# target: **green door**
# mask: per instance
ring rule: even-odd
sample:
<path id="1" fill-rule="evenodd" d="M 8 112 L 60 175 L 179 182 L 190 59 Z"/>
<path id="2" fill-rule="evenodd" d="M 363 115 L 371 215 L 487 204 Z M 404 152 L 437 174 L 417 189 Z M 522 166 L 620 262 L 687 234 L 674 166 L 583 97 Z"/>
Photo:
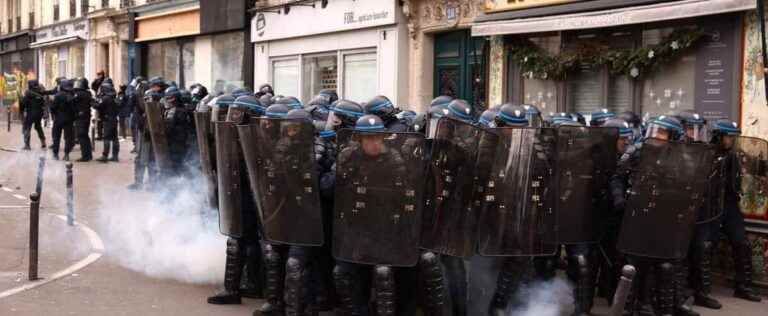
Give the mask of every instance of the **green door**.
<path id="1" fill-rule="evenodd" d="M 486 97 L 485 86 L 486 78 L 487 44 L 484 38 L 471 38 L 469 30 L 457 31 L 439 34 L 435 38 L 434 62 L 435 66 L 433 96 L 445 95 L 466 100 L 475 107 L 475 112 L 486 108 Z"/>

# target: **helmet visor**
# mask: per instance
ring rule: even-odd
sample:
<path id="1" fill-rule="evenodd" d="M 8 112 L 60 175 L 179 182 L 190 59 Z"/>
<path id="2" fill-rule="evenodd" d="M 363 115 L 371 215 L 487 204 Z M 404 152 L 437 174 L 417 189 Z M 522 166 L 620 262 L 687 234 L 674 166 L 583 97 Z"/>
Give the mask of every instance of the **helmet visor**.
<path id="1" fill-rule="evenodd" d="M 650 124 L 646 132 L 646 138 L 653 138 L 663 140 L 671 140 L 671 137 L 672 133 L 668 130 L 666 128 L 662 127 L 657 124 Z"/>
<path id="2" fill-rule="evenodd" d="M 689 125 L 685 127 L 685 137 L 689 140 L 695 142 L 705 142 L 707 139 L 707 130 L 705 125 Z"/>
<path id="3" fill-rule="evenodd" d="M 437 131 L 438 123 L 440 118 L 438 117 L 431 116 L 428 123 L 428 129 L 429 127 L 428 134 L 427 133 L 428 138 L 435 138 Z"/>

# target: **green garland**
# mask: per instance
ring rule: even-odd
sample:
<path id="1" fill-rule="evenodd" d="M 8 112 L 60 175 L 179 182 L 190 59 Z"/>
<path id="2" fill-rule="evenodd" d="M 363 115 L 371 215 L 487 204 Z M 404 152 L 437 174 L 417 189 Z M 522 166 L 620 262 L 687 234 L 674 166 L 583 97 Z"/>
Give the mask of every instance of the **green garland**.
<path id="1" fill-rule="evenodd" d="M 565 80 L 569 73 L 573 73 L 585 68 L 596 68 L 607 66 L 611 75 L 626 75 L 634 79 L 653 72 L 661 65 L 669 63 L 675 60 L 698 42 L 706 34 L 699 28 L 682 28 L 674 31 L 662 40 L 659 44 L 649 47 L 643 47 L 632 50 L 628 49 L 611 49 L 599 43 L 583 44 L 575 50 L 555 55 L 551 55 L 527 39 L 516 39 L 511 42 L 509 53 L 512 61 L 519 65 L 523 76 L 533 79 Z"/>

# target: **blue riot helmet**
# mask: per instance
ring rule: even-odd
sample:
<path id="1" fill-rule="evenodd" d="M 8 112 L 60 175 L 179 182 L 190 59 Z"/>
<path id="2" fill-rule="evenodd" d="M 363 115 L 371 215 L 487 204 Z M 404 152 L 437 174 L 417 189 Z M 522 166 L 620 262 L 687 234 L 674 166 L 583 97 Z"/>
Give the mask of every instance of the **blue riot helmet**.
<path id="1" fill-rule="evenodd" d="M 448 111 L 448 116 L 452 118 L 458 119 L 467 122 L 474 122 L 474 117 L 472 114 L 472 107 L 464 100 L 459 99 L 455 99 L 449 103 L 447 107 Z"/>
<path id="2" fill-rule="evenodd" d="M 541 112 L 535 105 L 525 104 L 521 106 L 525 109 L 526 113 L 526 117 L 529 123 L 530 128 L 531 127 L 541 127 L 543 126 L 543 122 Z"/>
<path id="3" fill-rule="evenodd" d="M 252 93 L 249 89 L 245 88 L 236 88 L 238 89 L 234 89 L 231 93 L 232 96 L 236 99 L 242 96 L 251 95 L 252 95 Z"/>
<path id="4" fill-rule="evenodd" d="M 450 102 L 454 100 L 455 99 L 449 96 L 442 95 L 433 99 L 430 104 L 430 108 L 436 106 L 447 106 Z"/>
<path id="5" fill-rule="evenodd" d="M 526 112 L 524 108 L 520 106 L 511 104 L 503 104 L 498 114 L 495 119 L 494 123 L 495 127 L 527 127 L 529 123 L 526 117 Z"/>
<path id="6" fill-rule="evenodd" d="M 336 90 L 330 89 L 324 89 L 320 91 L 316 97 L 319 97 L 324 99 L 327 104 L 328 105 L 332 104 L 337 101 L 338 101 L 338 96 L 336 92 Z"/>
<path id="7" fill-rule="evenodd" d="M 382 119 L 376 115 L 369 114 L 361 117 L 356 121 L 354 129 L 358 131 L 365 132 L 377 132 L 386 131 L 386 128 Z"/>
<path id="8" fill-rule="evenodd" d="M 331 107 L 326 124 L 325 130 L 330 131 L 337 131 L 343 128 L 353 128 L 355 125 L 358 119 L 365 115 L 364 110 L 358 103 L 351 101 L 342 99 L 337 101 L 333 107 Z"/>
<path id="9" fill-rule="evenodd" d="M 646 138 L 653 138 L 670 141 L 678 140 L 683 133 L 683 128 L 680 120 L 673 116 L 662 115 L 653 119 L 649 120 L 646 134 Z"/>
<path id="10" fill-rule="evenodd" d="M 559 112 L 555 113 L 551 113 L 549 117 L 549 125 L 554 126 L 566 121 L 574 121 L 574 117 L 570 114 L 565 112 Z"/>
<path id="11" fill-rule="evenodd" d="M 496 106 L 498 107 L 493 107 L 488 109 L 481 113 L 481 114 L 478 119 L 479 124 L 484 127 L 490 128 L 494 126 L 494 121 L 500 110 L 500 106 Z"/>
<path id="12" fill-rule="evenodd" d="M 619 137 L 617 141 L 617 148 L 619 153 L 624 153 L 627 149 L 634 141 L 635 136 L 634 131 L 629 123 L 622 119 L 617 118 L 613 118 L 605 122 L 601 127 L 608 128 L 614 128 L 618 129 Z"/>
<path id="13" fill-rule="evenodd" d="M 723 147 L 723 149 L 730 149 L 734 146 L 735 142 L 735 137 L 741 136 L 741 130 L 739 127 L 738 123 L 725 119 L 720 119 L 715 121 L 712 125 L 712 137 L 711 141 L 713 144 L 717 144 Z"/>
<path id="14" fill-rule="evenodd" d="M 251 95 L 245 95 L 235 99 L 235 100 L 230 107 L 230 113 L 232 107 L 236 107 L 244 109 L 250 115 L 259 117 L 265 114 L 266 108 L 259 101 L 255 96 Z"/>
<path id="15" fill-rule="evenodd" d="M 260 103 L 264 106 L 267 107 L 273 104 L 273 99 L 272 101 L 273 96 L 269 94 L 265 94 L 260 97 L 259 98 Z"/>
<path id="16" fill-rule="evenodd" d="M 175 86 L 171 86 L 166 89 L 164 93 L 164 97 L 167 102 L 176 102 L 180 100 L 181 94 L 180 90 L 176 87 Z M 102 88 L 103 90 L 103 85 Z"/>
<path id="17" fill-rule="evenodd" d="M 226 94 L 218 97 L 214 99 L 215 101 L 212 107 L 211 113 L 211 119 L 214 121 L 225 121 L 228 111 L 229 106 L 233 104 L 235 100 L 231 95 Z"/>
<path id="18" fill-rule="evenodd" d="M 303 109 L 292 109 L 286 114 L 285 119 L 290 119 L 305 120 L 308 122 L 313 122 L 311 114 L 307 111 Z"/>
<path id="19" fill-rule="evenodd" d="M 418 133 L 425 134 L 426 132 L 427 120 L 427 115 L 424 113 L 418 113 L 413 119 L 410 130 L 411 131 Z"/>
<path id="20" fill-rule="evenodd" d="M 450 112 L 446 104 L 438 104 L 430 107 L 430 108 L 427 114 L 427 138 L 434 138 L 436 134 L 437 127 L 439 119 L 443 117 L 449 116 Z"/>
<path id="21" fill-rule="evenodd" d="M 387 121 L 386 120 L 390 119 L 396 115 L 397 110 L 392 102 L 385 96 L 378 95 L 374 97 L 365 103 L 364 109 L 367 114 L 372 114 L 377 116 L 383 120 Z"/>
<path id="22" fill-rule="evenodd" d="M 294 110 L 293 109 L 284 104 L 272 104 L 271 106 L 267 107 L 265 111 L 264 116 L 268 118 L 279 118 L 281 119 L 286 117 L 289 111 Z"/>
<path id="23" fill-rule="evenodd" d="M 592 113 L 591 116 L 589 124 L 591 126 L 600 126 L 605 123 L 608 119 L 614 118 L 616 115 L 612 112 L 607 109 L 604 108 L 600 110 Z"/>
<path id="24" fill-rule="evenodd" d="M 292 109 L 303 109 L 303 105 L 297 98 L 290 96 L 286 97 L 284 97 L 277 100 L 272 104 L 282 104 L 287 106 Z"/>
<path id="25" fill-rule="evenodd" d="M 683 139 L 690 142 L 704 142 L 708 141 L 707 128 L 706 129 L 707 124 L 706 120 L 702 116 L 695 112 L 690 110 L 684 110 L 679 113 L 678 116 L 682 125 L 684 130 Z"/>

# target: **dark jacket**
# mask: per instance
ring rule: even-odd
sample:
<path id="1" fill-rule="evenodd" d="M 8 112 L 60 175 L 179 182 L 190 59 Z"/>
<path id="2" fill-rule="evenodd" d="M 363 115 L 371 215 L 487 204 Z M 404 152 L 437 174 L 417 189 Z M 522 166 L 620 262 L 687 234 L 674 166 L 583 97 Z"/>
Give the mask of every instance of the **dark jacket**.
<path id="1" fill-rule="evenodd" d="M 91 106 L 93 102 L 93 99 L 90 91 L 84 90 L 76 90 L 74 93 L 74 98 L 73 102 L 77 109 L 77 116 L 79 120 L 90 120 L 91 116 Z"/>
<path id="2" fill-rule="evenodd" d="M 53 101 L 51 105 L 51 112 L 54 116 L 54 121 L 57 123 L 69 123 L 73 122 L 77 117 L 78 112 L 73 102 L 73 97 L 71 93 L 63 91 L 60 91 L 55 94 Z"/>
<path id="3" fill-rule="evenodd" d="M 19 104 L 20 108 L 20 113 L 23 113 L 25 119 L 38 120 L 42 118 L 45 111 L 45 97 L 40 93 L 36 91 L 31 90 L 27 90 L 24 96 L 21 100 Z"/>
<path id="4" fill-rule="evenodd" d="M 99 92 L 99 90 L 104 80 L 104 78 L 98 77 L 91 83 L 91 88 L 93 91 L 93 93 L 98 94 Z"/>
<path id="5" fill-rule="evenodd" d="M 105 122 L 114 122 L 117 120 L 119 113 L 119 109 L 118 105 L 113 96 L 102 96 L 98 102 L 95 107 L 99 114 L 99 119 Z"/>

